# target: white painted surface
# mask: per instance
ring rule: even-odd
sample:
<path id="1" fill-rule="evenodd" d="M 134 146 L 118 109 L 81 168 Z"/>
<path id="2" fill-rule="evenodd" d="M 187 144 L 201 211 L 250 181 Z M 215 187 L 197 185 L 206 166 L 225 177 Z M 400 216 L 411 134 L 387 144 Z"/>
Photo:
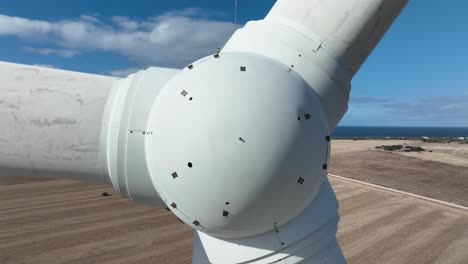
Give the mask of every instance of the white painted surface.
<path id="1" fill-rule="evenodd" d="M 100 143 L 101 123 L 107 98 L 113 84 L 117 78 L 22 65 L 0 62 L 0 171 L 1 175 L 34 176 L 53 176 L 63 178 L 104 181 L 103 165 L 100 159 Z"/>
<path id="2" fill-rule="evenodd" d="M 258 55 L 231 53 L 222 53 L 219 58 L 211 56 L 193 64 L 193 69 L 185 69 L 168 82 L 157 98 L 151 111 L 146 131 L 155 131 L 147 137 L 146 156 L 150 172 L 157 190 L 170 209 L 183 221 L 202 231 L 218 237 L 246 237 L 273 230 L 275 224 L 281 226 L 299 214 L 316 195 L 326 171 L 322 166 L 327 163 L 329 145 L 326 119 L 318 97 L 298 75 L 276 61 Z M 223 216 L 223 211 L 227 212 L 228 216 Z"/>
<path id="3" fill-rule="evenodd" d="M 238 53 L 247 53 L 254 54 L 275 60 L 305 81 L 307 88 L 316 92 L 321 100 L 310 102 L 317 105 L 321 104 L 326 115 L 329 132 L 333 131 L 347 109 L 352 78 L 406 4 L 408 0 L 354 0 L 350 1 L 336 0 L 279 0 L 264 21 L 249 22 L 244 28 L 237 31 L 222 50 L 221 56 Z M 337 210 L 326 211 L 334 206 L 331 199 L 322 201 L 321 208 L 313 206 L 321 200 L 319 195 L 313 200 L 311 205 L 301 215 L 284 225 L 275 226 L 274 230 L 245 238 L 230 237 L 221 232 L 214 232 L 202 225 L 195 237 L 194 263 L 329 263 L 346 263 L 336 240 L 336 223 L 338 218 L 327 223 L 322 219 L 330 219 L 337 214 Z M 265 207 L 275 207 L 285 216 L 290 214 L 277 201 Z M 193 220 L 193 211 L 188 213 L 175 211 L 189 220 Z M 271 72 L 270 76 L 262 75 L 263 80 L 275 79 L 277 75 Z M 243 217 L 251 220 L 250 226 L 261 224 L 248 215 Z M 288 195 L 277 192 L 276 197 L 289 199 Z M 236 190 L 243 189 L 239 183 L 231 184 Z M 268 214 L 259 213 L 256 217 L 261 220 L 264 215 L 271 218 Z M 284 96 L 285 102 L 294 102 L 290 97 Z M 277 153 L 282 153 L 283 149 L 272 149 Z M 311 156 L 309 160 L 314 161 L 318 156 Z M 281 248 L 281 243 L 285 243 L 286 249 Z M 273 153 L 265 150 L 265 156 Z M 305 172 L 316 173 L 309 168 Z M 332 191 L 330 197 L 336 200 Z M 279 190 L 286 189 L 284 184 Z M 259 101 L 261 109 L 264 103 Z M 286 121 L 282 123 L 291 127 Z M 209 191 L 211 185 L 204 189 Z M 254 204 L 256 199 L 249 201 Z M 219 192 L 221 197 L 225 192 Z M 205 213 L 210 212 L 211 206 Z M 299 236 L 303 234 L 306 238 Z"/>
<path id="4" fill-rule="evenodd" d="M 265 19 L 247 23 L 245 27 L 238 30 L 223 48 L 223 52 L 249 52 L 272 58 L 293 69 L 319 94 L 327 115 L 330 132 L 334 129 L 347 110 L 352 78 L 373 49 L 406 4 L 408 0 L 352 0 L 348 1 L 338 0 L 279 0 Z"/>
<path id="5" fill-rule="evenodd" d="M 333 131 L 339 121 L 347 110 L 347 105 L 349 98 L 350 82 L 351 76 L 331 57 L 323 50 L 314 51 L 310 46 L 318 43 L 301 33 L 282 24 L 263 20 L 261 21 L 249 22 L 245 27 L 237 31 L 222 50 L 222 53 L 235 52 L 242 52 L 258 54 L 275 60 L 282 63 L 286 67 L 288 67 L 306 81 L 310 88 L 319 95 L 326 114 L 330 131 Z"/>
<path id="6" fill-rule="evenodd" d="M 107 111 L 104 120 L 103 140 L 106 144 L 103 147 L 107 156 L 103 157 L 107 160 L 109 178 L 111 178 L 114 189 L 126 197 L 136 202 L 152 205 L 163 206 L 165 205 L 156 190 L 148 170 L 146 153 L 145 152 L 145 142 L 148 137 L 153 136 L 153 131 L 147 131 L 146 128 L 149 118 L 149 114 L 154 102 L 167 81 L 181 70 L 153 67 L 131 75 L 118 83 L 106 109 Z"/>
<path id="7" fill-rule="evenodd" d="M 354 75 L 375 47 L 409 0 L 278 0 L 266 18 L 267 21 L 277 19 L 289 21 L 290 25 L 297 24 L 311 32 L 314 32 L 323 41 L 322 48 L 345 67 Z"/>
<path id="8" fill-rule="evenodd" d="M 336 235 L 338 220 L 338 203 L 328 180 L 324 179 L 319 194 L 301 214 L 289 223 L 275 230 L 253 237 L 234 239 L 215 238 L 200 232 L 194 234 L 194 263 L 250 263 L 254 264 L 275 263 L 285 263 L 289 264 L 302 263 L 346 263 L 336 240 Z"/>

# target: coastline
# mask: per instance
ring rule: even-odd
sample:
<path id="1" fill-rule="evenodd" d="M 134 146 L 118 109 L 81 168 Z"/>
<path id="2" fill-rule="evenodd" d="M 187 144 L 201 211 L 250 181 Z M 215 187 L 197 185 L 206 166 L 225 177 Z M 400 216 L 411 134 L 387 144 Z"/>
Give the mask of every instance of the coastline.
<path id="1" fill-rule="evenodd" d="M 468 127 L 392 127 L 361 126 L 338 126 L 331 135 L 333 139 L 347 139 L 364 140 L 368 139 L 399 140 L 424 140 L 432 142 L 464 142 L 468 143 Z"/>
<path id="2" fill-rule="evenodd" d="M 468 144 L 468 137 L 403 137 L 405 136 L 399 137 L 380 137 L 358 136 L 347 136 L 349 137 L 344 136 L 340 137 L 332 136 L 332 140 L 355 140 L 353 141 L 362 140 L 381 140 L 383 141 L 388 140 L 386 141 L 393 140 L 398 140 L 409 141 L 407 140 L 415 141 L 419 141 L 423 143 L 453 143 Z"/>

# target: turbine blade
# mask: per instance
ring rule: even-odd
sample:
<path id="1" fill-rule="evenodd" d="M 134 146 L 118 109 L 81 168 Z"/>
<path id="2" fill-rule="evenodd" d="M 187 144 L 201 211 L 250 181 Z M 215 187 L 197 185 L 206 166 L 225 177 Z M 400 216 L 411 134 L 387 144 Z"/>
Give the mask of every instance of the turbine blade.
<path id="1" fill-rule="evenodd" d="M 9 63 L 0 62 L 0 81 L 1 85 L 0 106 L 0 176 L 24 176 L 55 177 L 82 180 L 105 181 L 106 176 L 100 156 L 101 124 L 107 99 L 112 87 L 118 78 Z"/>

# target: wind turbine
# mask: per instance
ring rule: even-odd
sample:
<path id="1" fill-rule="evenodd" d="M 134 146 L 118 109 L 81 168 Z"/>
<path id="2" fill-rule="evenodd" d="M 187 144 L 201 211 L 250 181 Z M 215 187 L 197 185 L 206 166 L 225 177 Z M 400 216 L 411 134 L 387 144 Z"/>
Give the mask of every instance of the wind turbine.
<path id="1" fill-rule="evenodd" d="M 265 19 L 248 23 L 236 32 L 220 52 L 201 59 L 180 70 L 152 67 L 123 79 L 6 63 L 1 63 L 0 80 L 3 86 L 0 101 L 0 172 L 5 175 L 26 175 L 109 182 L 124 196 L 136 202 L 169 208 L 181 221 L 194 228 L 193 263 L 346 263 L 337 241 L 338 203 L 326 175 L 330 156 L 330 135 L 346 111 L 353 77 L 406 4 L 408 0 L 278 0 Z"/>

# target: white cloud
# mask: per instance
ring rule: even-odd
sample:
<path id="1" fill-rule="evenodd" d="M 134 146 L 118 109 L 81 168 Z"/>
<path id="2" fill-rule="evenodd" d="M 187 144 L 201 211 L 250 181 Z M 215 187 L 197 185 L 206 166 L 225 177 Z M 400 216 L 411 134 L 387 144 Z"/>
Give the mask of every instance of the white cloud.
<path id="1" fill-rule="evenodd" d="M 98 24 L 102 22 L 101 21 L 97 16 L 89 15 L 81 15 L 80 18 L 81 20 L 86 22 Z"/>
<path id="2" fill-rule="evenodd" d="M 432 120 L 439 120 L 443 121 L 448 120 L 457 120 L 461 125 L 468 126 L 468 95 L 454 95 L 452 96 L 443 96 L 431 98 L 427 98 L 411 101 L 398 101 L 384 104 L 383 106 L 388 109 L 391 113 L 414 118 L 420 118 Z"/>
<path id="3" fill-rule="evenodd" d="M 140 65 L 145 66 L 153 65 L 158 66 L 181 67 L 201 57 L 216 52 L 217 48 L 223 46 L 233 32 L 234 27 L 232 23 L 210 20 L 210 13 L 199 9 L 188 9 L 176 12 L 171 12 L 141 20 L 120 16 L 107 19 L 83 14 L 80 18 L 73 20 L 48 21 L 34 20 L 25 18 L 0 15 L 0 36 L 15 36 L 27 41 L 43 45 L 49 43 L 60 47 L 64 50 L 84 52 L 89 51 L 105 51 L 117 53 L 126 56 Z M 55 54 L 51 50 L 48 54 Z"/>
<path id="4" fill-rule="evenodd" d="M 112 16 L 112 21 L 118 26 L 122 29 L 125 30 L 131 31 L 138 30 L 139 26 L 139 24 L 135 21 L 130 20 L 128 17 L 122 16 L 114 16 L 113 18 Z"/>
<path id="5" fill-rule="evenodd" d="M 60 56 L 66 58 L 71 58 L 77 55 L 78 53 L 77 51 L 64 49 L 60 49 L 42 48 L 24 47 L 24 50 L 28 52 L 33 53 L 44 55 L 53 55 Z"/>

